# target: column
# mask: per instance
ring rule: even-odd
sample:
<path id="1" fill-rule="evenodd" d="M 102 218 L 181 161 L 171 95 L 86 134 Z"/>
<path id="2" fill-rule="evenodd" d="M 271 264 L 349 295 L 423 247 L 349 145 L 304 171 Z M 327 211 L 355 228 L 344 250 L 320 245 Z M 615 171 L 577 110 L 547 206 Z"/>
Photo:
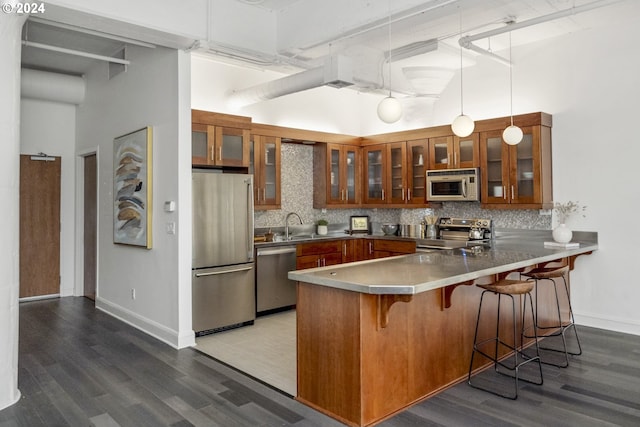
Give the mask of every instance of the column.
<path id="1" fill-rule="evenodd" d="M 0 80 L 2 84 L 2 94 L 0 98 L 0 146 L 2 150 L 0 157 L 0 200 L 2 200 L 4 222 L 2 242 L 0 246 L 0 309 L 0 410 L 17 402 L 20 397 L 18 387 L 18 325 L 19 271 L 19 208 L 20 98 L 21 29 L 27 17 L 0 11 Z"/>

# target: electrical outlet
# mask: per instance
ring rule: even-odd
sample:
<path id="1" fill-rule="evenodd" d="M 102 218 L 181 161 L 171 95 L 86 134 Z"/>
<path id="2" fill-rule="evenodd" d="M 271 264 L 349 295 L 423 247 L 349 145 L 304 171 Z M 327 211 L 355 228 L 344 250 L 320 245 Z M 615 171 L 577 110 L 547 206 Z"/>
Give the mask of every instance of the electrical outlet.
<path id="1" fill-rule="evenodd" d="M 552 212 L 551 209 L 540 209 L 539 211 L 539 215 L 542 216 L 551 216 Z"/>
<path id="2" fill-rule="evenodd" d="M 175 234 L 176 225 L 175 222 L 170 221 L 172 222 L 166 222 L 166 230 L 167 234 Z"/>
<path id="3" fill-rule="evenodd" d="M 131 296 L 132 300 L 135 300 L 136 298 L 136 293 L 135 288 L 132 288 L 131 291 Z"/>

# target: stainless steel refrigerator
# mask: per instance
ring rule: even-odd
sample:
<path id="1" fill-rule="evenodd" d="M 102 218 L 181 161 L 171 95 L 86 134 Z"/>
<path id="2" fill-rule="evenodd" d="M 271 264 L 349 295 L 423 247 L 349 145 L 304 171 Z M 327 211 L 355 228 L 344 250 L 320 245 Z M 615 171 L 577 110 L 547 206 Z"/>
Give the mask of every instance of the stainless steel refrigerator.
<path id="1" fill-rule="evenodd" d="M 194 169 L 192 175 L 193 218 L 192 269 L 192 326 L 197 336 L 203 335 L 253 323 L 256 314 L 253 227 L 253 176 L 246 174 L 233 174 L 223 173 L 219 170 Z"/>

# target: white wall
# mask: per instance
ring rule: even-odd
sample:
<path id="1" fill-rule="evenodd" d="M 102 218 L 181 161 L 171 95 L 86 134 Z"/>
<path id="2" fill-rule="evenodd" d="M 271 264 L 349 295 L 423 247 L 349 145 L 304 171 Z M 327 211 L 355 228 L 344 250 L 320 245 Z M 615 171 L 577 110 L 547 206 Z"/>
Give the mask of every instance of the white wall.
<path id="1" fill-rule="evenodd" d="M 13 14 L 0 14 L 0 50 L 3 56 L 0 62 L 0 78 L 4 83 L 2 95 L 0 99 L 0 138 L 2 142 L 3 154 L 0 158 L 0 198 L 3 202 L 3 223 L 5 227 L 0 248 L 0 334 L 0 411 L 20 400 L 21 393 L 18 389 L 18 333 L 19 318 L 18 314 L 19 280 L 19 154 L 20 138 L 20 83 L 21 29 L 27 17 Z"/>
<path id="2" fill-rule="evenodd" d="M 60 292 L 61 296 L 73 295 L 75 287 L 75 267 L 74 262 L 75 204 L 74 200 L 75 172 L 75 128 L 76 124 L 75 105 L 28 99 L 21 99 L 21 140 L 20 153 L 30 155 L 43 152 L 48 155 L 61 157 L 61 194 L 60 271 L 61 277 Z"/>
<path id="3" fill-rule="evenodd" d="M 640 113 L 637 102 L 640 97 L 640 58 L 636 53 L 640 30 L 633 20 L 640 15 L 640 2 L 626 2 L 620 6 L 620 17 L 597 28 L 514 49 L 514 114 L 542 111 L 553 114 L 553 150 L 554 200 L 559 201 L 573 200 L 587 205 L 586 218 L 575 217 L 568 224 L 576 230 L 599 231 L 600 249 L 592 255 L 579 257 L 572 275 L 574 308 L 577 321 L 581 324 L 627 332 L 640 335 L 640 314 L 635 303 L 640 297 L 640 289 L 635 286 L 633 264 L 637 262 L 636 231 L 620 225 L 622 220 L 635 217 L 640 208 L 640 194 L 634 186 L 640 149 L 633 127 Z M 359 135 L 447 124 L 460 112 L 459 76 L 454 77 L 452 83 L 433 106 L 424 106 L 424 116 L 410 120 L 404 119 L 392 126 L 382 124 L 375 116 L 375 107 L 381 98 L 344 89 L 318 88 L 249 106 L 235 112 L 225 103 L 225 92 L 280 77 L 276 74 L 215 64 L 207 60 L 194 57 L 192 71 L 192 96 L 194 108 L 252 116 L 256 122 Z M 475 66 L 465 70 L 465 112 L 476 119 L 509 115 L 508 68 L 481 56 Z"/>
<path id="4" fill-rule="evenodd" d="M 186 256 L 190 257 L 190 246 L 184 249 L 180 243 L 185 241 L 181 233 L 191 234 L 189 224 L 180 229 L 184 223 L 182 206 L 178 205 L 175 212 L 169 213 L 163 211 L 164 200 L 183 201 L 184 197 L 179 197 L 179 182 L 190 182 L 190 171 L 184 165 L 190 165 L 190 156 L 182 148 L 181 139 L 189 138 L 190 123 L 184 119 L 188 117 L 189 92 L 182 90 L 189 81 L 189 56 L 185 53 L 162 48 L 150 49 L 131 46 L 129 51 L 131 63 L 126 72 L 108 81 L 104 62 L 99 64 L 87 74 L 87 100 L 77 109 L 77 153 L 98 147 L 98 275 L 96 306 L 142 329 L 176 347 L 193 344 L 190 314 L 190 263 L 180 262 Z M 146 126 L 153 127 L 153 224 L 152 228 L 153 248 L 149 250 L 139 247 L 113 244 L 113 139 Z M 178 223 L 177 234 L 166 234 L 166 224 L 169 220 Z M 184 212 L 190 219 L 190 207 Z M 185 84 L 178 85 L 179 79 L 184 79 Z M 132 289 L 135 289 L 136 297 L 132 299 Z"/>

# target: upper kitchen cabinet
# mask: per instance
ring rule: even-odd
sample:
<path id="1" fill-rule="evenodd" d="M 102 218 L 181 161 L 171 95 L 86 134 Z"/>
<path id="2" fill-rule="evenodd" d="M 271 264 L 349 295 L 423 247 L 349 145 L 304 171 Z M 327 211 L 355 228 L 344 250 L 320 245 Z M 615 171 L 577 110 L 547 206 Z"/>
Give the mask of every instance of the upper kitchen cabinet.
<path id="1" fill-rule="evenodd" d="M 363 203 L 369 205 L 389 205 L 389 189 L 391 185 L 391 176 L 389 164 L 390 148 L 390 144 L 380 144 L 378 145 L 372 145 L 363 147 L 362 151 L 363 157 L 363 174 L 364 178 L 363 193 Z"/>
<path id="2" fill-rule="evenodd" d="M 352 145 L 328 143 L 329 144 L 316 144 L 314 148 L 314 208 L 335 207 L 358 207 L 361 199 L 361 156 L 360 148 Z"/>
<path id="3" fill-rule="evenodd" d="M 363 148 L 363 155 L 365 168 L 364 203 L 370 205 L 383 205 L 387 207 L 395 206 L 400 207 L 409 205 L 415 206 L 426 206 L 425 179 L 426 166 L 428 161 L 428 151 L 427 139 L 415 140 L 372 145 Z"/>
<path id="4" fill-rule="evenodd" d="M 426 166 L 428 157 L 428 148 L 427 139 L 390 143 L 389 148 L 390 152 L 389 156 L 390 160 L 390 197 L 389 203 L 400 206 L 405 205 L 417 205 L 426 206 L 425 179 Z"/>
<path id="5" fill-rule="evenodd" d="M 249 163 L 251 118 L 197 110 L 192 110 L 192 166 L 221 166 L 248 167 Z"/>
<path id="6" fill-rule="evenodd" d="M 281 205 L 281 138 L 272 136 L 251 135 L 250 148 L 250 158 L 249 173 L 254 175 L 254 204 L 256 210 L 280 209 Z"/>
<path id="7" fill-rule="evenodd" d="M 406 141 L 407 189 L 407 193 L 406 204 L 419 205 L 424 205 L 427 203 L 426 196 L 426 173 L 428 162 L 428 139 Z"/>
<path id="8" fill-rule="evenodd" d="M 491 208 L 513 208 L 544 209 L 552 207 L 551 140 L 551 126 L 536 124 L 529 126 L 524 126 L 516 122 L 514 123 L 522 128 L 524 136 L 519 144 L 511 146 L 502 141 L 502 129 L 480 132 L 480 148 L 482 175 L 482 194 L 481 201 L 484 207 Z M 538 115 L 543 119 L 547 118 L 550 124 L 550 115 Z"/>
<path id="9" fill-rule="evenodd" d="M 429 169 L 446 169 L 469 168 L 478 167 L 480 162 L 479 151 L 479 137 L 478 133 L 473 133 L 467 137 L 445 136 L 429 138 L 428 144 L 429 146 Z"/>

